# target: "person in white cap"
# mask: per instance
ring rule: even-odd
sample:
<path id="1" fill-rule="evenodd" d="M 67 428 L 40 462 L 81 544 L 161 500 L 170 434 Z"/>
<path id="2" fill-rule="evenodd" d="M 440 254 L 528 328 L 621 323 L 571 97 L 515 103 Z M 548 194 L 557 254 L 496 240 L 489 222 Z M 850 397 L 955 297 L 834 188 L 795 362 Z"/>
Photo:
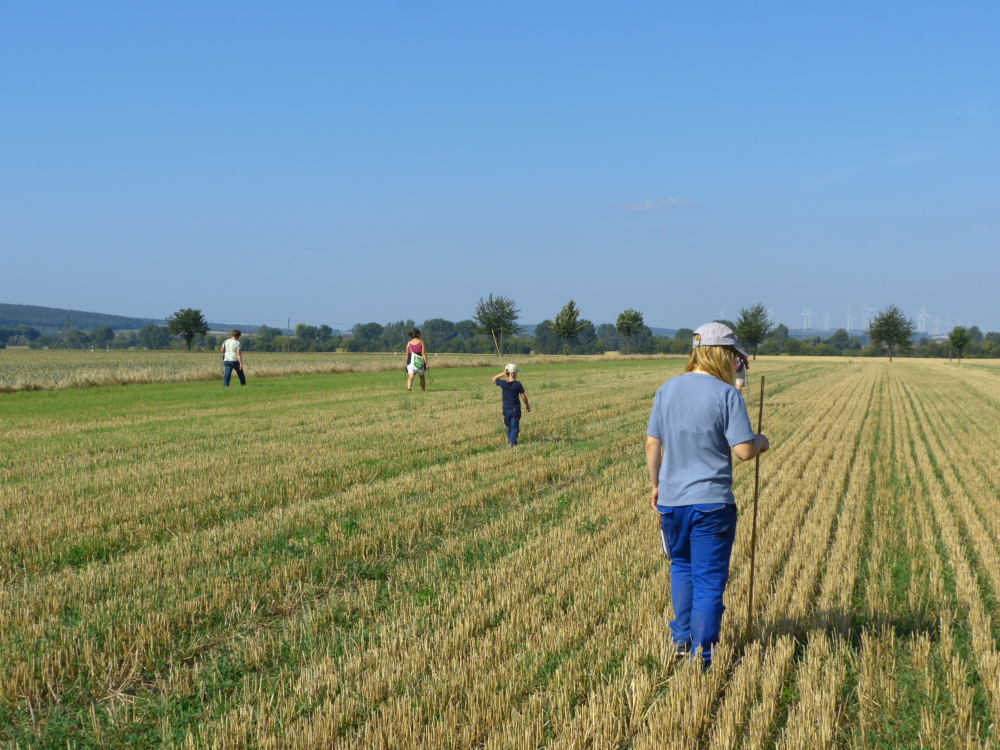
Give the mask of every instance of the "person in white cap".
<path id="1" fill-rule="evenodd" d="M 524 403 L 525 411 L 530 413 L 531 408 L 523 386 L 517 379 L 518 367 L 512 363 L 506 365 L 503 372 L 492 377 L 493 382 L 502 389 L 502 399 L 504 422 L 508 435 L 509 447 L 515 447 L 518 443 L 521 414 L 521 399 Z"/>
<path id="2" fill-rule="evenodd" d="M 712 649 L 719 639 L 730 559 L 735 536 L 737 517 L 732 485 L 732 452 L 745 462 L 770 449 L 767 437 L 754 434 L 742 396 L 734 387 L 735 357 L 746 355 L 732 330 L 720 323 L 708 323 L 694 331 L 691 355 L 684 374 L 667 381 L 656 393 L 647 431 L 646 456 L 652 488 L 652 507 L 658 512 L 664 552 L 671 558 L 671 583 L 674 618 L 669 627 L 678 657 L 700 651 L 705 669 L 711 665 Z"/>

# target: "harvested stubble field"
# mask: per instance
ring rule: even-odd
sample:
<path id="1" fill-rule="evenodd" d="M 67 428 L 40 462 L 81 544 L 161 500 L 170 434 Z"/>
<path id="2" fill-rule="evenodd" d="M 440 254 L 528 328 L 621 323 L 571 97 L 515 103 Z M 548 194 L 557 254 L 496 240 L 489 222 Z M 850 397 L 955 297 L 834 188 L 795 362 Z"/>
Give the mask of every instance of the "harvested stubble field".
<path id="1" fill-rule="evenodd" d="M 137 350 L 42 350 L 0 349 L 0 393 L 140 384 L 222 380 L 222 353 L 176 350 L 157 351 Z M 245 354 L 246 376 L 252 378 L 310 374 L 336 374 L 352 372 L 381 372 L 402 370 L 405 364 L 402 355 L 384 354 L 301 353 L 272 353 L 250 352 Z M 494 355 L 431 354 L 431 365 L 433 370 L 459 367 L 501 367 Z M 516 357 L 525 364 L 603 359 L 595 356 L 556 357 L 541 355 Z M 649 359 L 653 357 L 638 355 L 627 359 Z"/>
<path id="2" fill-rule="evenodd" d="M 769 378 L 765 427 L 775 447 L 764 457 L 754 626 L 749 641 L 742 632 L 748 584 L 748 516 L 744 514 L 734 554 L 723 645 L 709 674 L 671 661 L 669 576 L 649 506 L 642 447 L 651 396 L 662 381 L 682 370 L 676 359 L 530 366 L 523 377 L 534 406 L 519 450 L 504 449 L 497 391 L 480 368 L 440 370 L 429 393 L 404 393 L 398 372 L 253 379 L 246 389 L 187 383 L 3 395 L 0 480 L 0 741 L 11 747 L 660 748 L 988 747 L 1000 712 L 1000 512 L 1000 376 L 996 365 L 781 358 L 755 363 L 748 392 L 754 408 L 758 374 Z M 753 465 L 737 467 L 737 499 L 747 511 Z"/>

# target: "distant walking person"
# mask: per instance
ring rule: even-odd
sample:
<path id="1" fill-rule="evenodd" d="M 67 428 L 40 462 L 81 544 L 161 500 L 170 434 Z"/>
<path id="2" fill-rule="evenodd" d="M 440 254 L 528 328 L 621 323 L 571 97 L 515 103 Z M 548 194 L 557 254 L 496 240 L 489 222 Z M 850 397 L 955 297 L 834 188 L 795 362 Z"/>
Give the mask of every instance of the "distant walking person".
<path id="1" fill-rule="evenodd" d="M 235 370 L 240 382 L 241 386 L 245 386 L 246 382 L 243 368 L 242 355 L 242 347 L 240 341 L 241 331 L 238 329 L 233 329 L 231 338 L 224 341 L 221 351 L 224 353 L 224 375 L 223 386 L 228 388 L 233 370 Z"/>
<path id="2" fill-rule="evenodd" d="M 514 364 L 507 364 L 503 373 L 493 376 L 492 381 L 502 389 L 502 401 L 504 422 L 508 435 L 509 447 L 517 447 L 520 428 L 521 410 L 520 400 L 523 400 L 526 412 L 531 413 L 530 405 L 523 386 L 517 379 L 518 367 Z"/>
<path id="3" fill-rule="evenodd" d="M 407 351 L 406 370 L 408 374 L 407 390 L 412 391 L 414 375 L 419 375 L 421 390 L 426 390 L 425 373 L 429 369 L 426 345 L 422 340 L 420 329 L 415 328 L 408 332 L 411 338 L 407 345 Z"/>
<path id="4" fill-rule="evenodd" d="M 652 489 L 652 506 L 659 514 L 663 550 L 672 560 L 670 571 L 674 617 L 670 627 L 678 658 L 700 649 L 705 669 L 711 665 L 712 648 L 719 641 L 730 559 L 736 531 L 737 515 L 732 486 L 732 452 L 745 462 L 770 449 L 768 438 L 753 433 L 744 401 L 734 387 L 735 357 L 746 355 L 729 327 L 711 322 L 694 331 L 692 352 L 684 374 L 667 381 L 656 393 L 647 431 L 646 458 Z"/>

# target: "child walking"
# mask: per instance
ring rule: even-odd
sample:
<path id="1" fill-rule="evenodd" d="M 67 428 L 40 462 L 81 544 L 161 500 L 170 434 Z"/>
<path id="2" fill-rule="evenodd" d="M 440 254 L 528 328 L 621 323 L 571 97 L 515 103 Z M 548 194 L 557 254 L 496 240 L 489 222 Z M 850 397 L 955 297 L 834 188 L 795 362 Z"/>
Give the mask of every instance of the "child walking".
<path id="1" fill-rule="evenodd" d="M 700 650 L 706 670 L 711 664 L 712 648 L 719 641 L 730 560 L 736 529 L 737 515 L 732 486 L 732 452 L 744 462 L 769 449 L 769 439 L 753 432 L 744 401 L 735 387 L 735 357 L 747 354 L 737 344 L 736 336 L 727 326 L 711 322 L 694 331 L 692 352 L 684 374 L 667 381 L 656 393 L 647 431 L 646 458 L 652 489 L 652 505 L 659 515 L 664 550 L 671 558 L 672 602 L 675 616 L 670 627 L 678 658 Z"/>
<path id="2" fill-rule="evenodd" d="M 517 447 L 520 428 L 521 410 L 521 399 L 524 403 L 525 411 L 531 413 L 530 405 L 523 386 L 517 379 L 518 367 L 512 363 L 506 365 L 504 371 L 492 378 L 493 382 L 502 389 L 502 404 L 505 426 L 508 435 L 509 447 Z"/>

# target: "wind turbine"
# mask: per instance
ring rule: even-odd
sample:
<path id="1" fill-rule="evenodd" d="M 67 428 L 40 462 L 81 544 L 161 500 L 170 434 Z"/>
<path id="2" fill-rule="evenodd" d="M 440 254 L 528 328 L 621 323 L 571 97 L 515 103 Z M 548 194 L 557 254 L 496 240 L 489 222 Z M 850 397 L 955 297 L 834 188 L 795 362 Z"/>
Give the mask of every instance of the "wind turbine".
<path id="1" fill-rule="evenodd" d="M 808 331 L 811 326 L 811 316 L 812 314 L 811 309 L 807 310 L 804 306 L 801 315 L 802 315 L 804 324 L 804 329 Z"/>
<path id="2" fill-rule="evenodd" d="M 724 319 L 725 313 L 725 308 L 723 308 L 719 313 L 718 315 L 720 319 Z"/>
<path id="3" fill-rule="evenodd" d="M 874 308 L 870 308 L 866 305 L 862 305 L 865 309 L 865 313 L 864 320 L 866 324 L 866 330 L 870 326 L 871 318 L 870 313 L 876 310 Z"/>
<path id="4" fill-rule="evenodd" d="M 917 317 L 920 322 L 921 327 L 919 330 L 926 333 L 927 331 L 927 326 L 926 322 L 930 315 L 926 311 L 925 306 L 922 306 L 920 312 Z"/>
<path id="5" fill-rule="evenodd" d="M 825 320 L 825 326 L 824 330 L 827 331 L 829 330 L 829 323 L 830 313 L 827 313 L 822 316 Z"/>
<path id="6" fill-rule="evenodd" d="M 851 303 L 844 309 L 847 313 L 847 330 L 849 333 L 852 329 L 852 321 L 857 319 L 852 315 Z"/>

